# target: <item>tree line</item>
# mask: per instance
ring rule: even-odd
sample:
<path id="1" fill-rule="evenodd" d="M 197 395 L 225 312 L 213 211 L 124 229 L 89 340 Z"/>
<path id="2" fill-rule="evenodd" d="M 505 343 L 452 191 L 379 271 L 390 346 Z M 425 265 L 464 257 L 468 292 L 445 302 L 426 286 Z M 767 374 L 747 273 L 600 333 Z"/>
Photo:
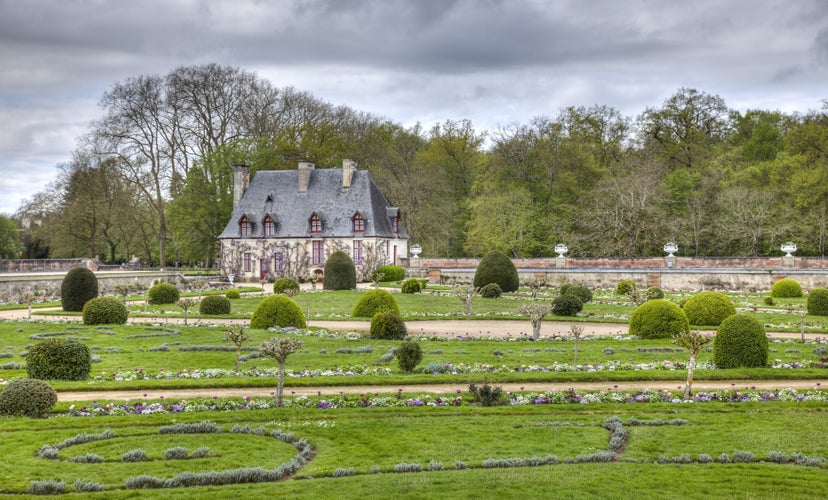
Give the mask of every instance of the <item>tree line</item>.
<path id="1" fill-rule="evenodd" d="M 828 107 L 791 114 L 768 110 L 731 111 L 721 97 L 686 87 L 632 118 L 609 106 L 571 107 L 492 130 L 477 130 L 469 120 L 448 120 L 426 129 L 419 124 L 407 127 L 383 117 L 331 104 L 293 87 L 279 88 L 247 70 L 213 64 L 178 68 L 165 75 L 141 75 L 113 85 L 100 100 L 102 115 L 79 141 L 71 160 L 60 166 L 57 180 L 23 203 L 14 217 L 22 228 L 22 258 L 100 257 L 105 262 L 121 262 L 135 255 L 148 262 L 212 265 L 217 256 L 216 238 L 231 217 L 233 164 L 245 163 L 256 170 L 296 168 L 298 160 L 312 161 L 319 168 L 339 167 L 343 158 L 353 159 L 369 171 L 392 205 L 402 208 L 405 228 L 427 257 L 479 256 L 496 249 L 514 257 L 551 256 L 556 243 L 567 243 L 571 256 L 626 257 L 662 255 L 662 246 L 669 241 L 677 243 L 683 256 L 777 256 L 781 242 L 796 241 L 799 255 L 824 256 L 828 231 Z"/>

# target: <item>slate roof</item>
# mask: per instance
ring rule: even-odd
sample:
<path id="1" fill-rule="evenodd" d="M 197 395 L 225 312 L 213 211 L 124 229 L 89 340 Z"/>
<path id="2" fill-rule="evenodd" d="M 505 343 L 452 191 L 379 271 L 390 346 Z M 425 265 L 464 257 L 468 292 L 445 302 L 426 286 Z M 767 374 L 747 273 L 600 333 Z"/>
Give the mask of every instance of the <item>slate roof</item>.
<path id="1" fill-rule="evenodd" d="M 368 171 L 354 170 L 350 187 L 342 187 L 342 169 L 312 169 L 307 192 L 298 192 L 298 170 L 258 171 L 250 182 L 219 239 L 240 239 L 239 221 L 246 215 L 251 224 L 250 235 L 244 238 L 263 238 L 263 220 L 267 214 L 277 223 L 275 235 L 267 238 L 330 238 L 377 237 L 407 239 L 407 235 L 401 224 L 398 233 L 393 232 L 393 217 L 400 213 L 398 208 L 388 206 L 388 202 L 374 183 Z M 322 220 L 323 228 L 321 233 L 311 235 L 309 220 L 315 212 Z M 359 212 L 365 220 L 365 230 L 361 233 L 354 233 L 352 217 Z"/>

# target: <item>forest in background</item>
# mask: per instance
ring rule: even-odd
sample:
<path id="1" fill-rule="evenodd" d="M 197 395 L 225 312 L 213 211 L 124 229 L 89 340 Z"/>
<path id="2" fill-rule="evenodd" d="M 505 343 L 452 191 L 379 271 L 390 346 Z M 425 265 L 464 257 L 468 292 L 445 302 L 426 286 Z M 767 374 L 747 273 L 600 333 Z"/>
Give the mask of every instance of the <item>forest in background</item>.
<path id="1" fill-rule="evenodd" d="M 492 130 L 477 130 L 469 120 L 447 120 L 431 127 L 405 126 L 381 116 L 326 102 L 301 89 L 277 87 L 248 70 L 211 64 L 178 68 L 165 75 L 141 75 L 115 84 L 101 97 L 101 117 L 91 124 L 55 181 L 23 203 L 13 217 L 21 230 L 20 258 L 96 257 L 114 264 L 137 256 L 145 262 L 211 265 L 217 256 L 217 236 L 229 221 L 233 195 L 231 164 L 244 163 L 256 170 L 295 169 L 298 161 L 311 161 L 319 168 L 338 168 L 347 157 L 369 171 L 391 205 L 400 207 L 411 241 L 423 246 L 423 257 L 479 256 L 496 249 L 514 257 L 554 256 L 554 244 L 567 243 L 571 257 L 638 257 L 662 255 L 665 242 L 677 242 L 681 256 L 778 256 L 781 242 L 795 241 L 799 256 L 825 256 L 828 233 L 828 107 L 789 114 L 774 110 L 731 110 L 721 97 L 693 88 L 680 88 L 670 97 L 629 117 L 606 105 L 567 107 Z"/>

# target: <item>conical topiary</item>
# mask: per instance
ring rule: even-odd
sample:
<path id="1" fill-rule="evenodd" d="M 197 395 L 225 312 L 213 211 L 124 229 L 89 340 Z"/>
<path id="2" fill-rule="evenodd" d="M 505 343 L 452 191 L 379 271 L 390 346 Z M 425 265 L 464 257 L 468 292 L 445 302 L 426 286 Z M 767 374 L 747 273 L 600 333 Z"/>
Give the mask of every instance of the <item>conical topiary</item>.
<path id="1" fill-rule="evenodd" d="M 498 284 L 503 292 L 513 292 L 518 290 L 519 286 L 519 277 L 516 269 L 510 258 L 503 253 L 496 251 L 492 251 L 485 255 L 479 263 L 474 276 L 473 284 L 475 288 L 482 288 L 490 283 L 494 283 Z"/>
<path id="2" fill-rule="evenodd" d="M 342 251 L 336 251 L 331 254 L 326 262 L 324 270 L 324 281 L 323 288 L 326 290 L 350 290 L 356 288 L 356 273 L 355 264 L 348 254 Z"/>
<path id="3" fill-rule="evenodd" d="M 89 300 L 98 296 L 98 283 L 95 274 L 90 270 L 84 267 L 77 267 L 70 270 L 64 277 L 61 287 L 61 299 L 62 309 L 65 311 L 81 312 L 85 303 Z"/>

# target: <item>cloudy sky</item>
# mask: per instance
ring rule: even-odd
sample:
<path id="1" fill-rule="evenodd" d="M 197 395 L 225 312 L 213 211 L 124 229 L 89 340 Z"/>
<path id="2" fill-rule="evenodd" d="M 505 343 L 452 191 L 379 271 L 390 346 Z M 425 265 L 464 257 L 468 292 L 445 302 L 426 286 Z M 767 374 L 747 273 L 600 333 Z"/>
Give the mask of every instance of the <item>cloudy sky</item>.
<path id="1" fill-rule="evenodd" d="M 69 160 L 77 139 L 100 114 L 97 101 L 113 83 L 143 74 L 164 74 L 178 66 L 215 62 L 254 71 L 278 87 L 293 86 L 333 103 L 381 115 L 403 124 L 431 124 L 448 119 L 470 119 L 477 130 L 490 130 L 539 115 L 555 116 L 563 106 L 607 104 L 634 118 L 648 106 L 656 107 L 682 86 L 720 95 L 733 109 L 755 108 L 805 112 L 819 107 L 828 94 L 828 3 L 823 0 L 370 0 L 129 0 L 0 0 L 0 213 L 14 213 L 23 199 L 41 190 L 55 177 L 55 166 Z"/>

